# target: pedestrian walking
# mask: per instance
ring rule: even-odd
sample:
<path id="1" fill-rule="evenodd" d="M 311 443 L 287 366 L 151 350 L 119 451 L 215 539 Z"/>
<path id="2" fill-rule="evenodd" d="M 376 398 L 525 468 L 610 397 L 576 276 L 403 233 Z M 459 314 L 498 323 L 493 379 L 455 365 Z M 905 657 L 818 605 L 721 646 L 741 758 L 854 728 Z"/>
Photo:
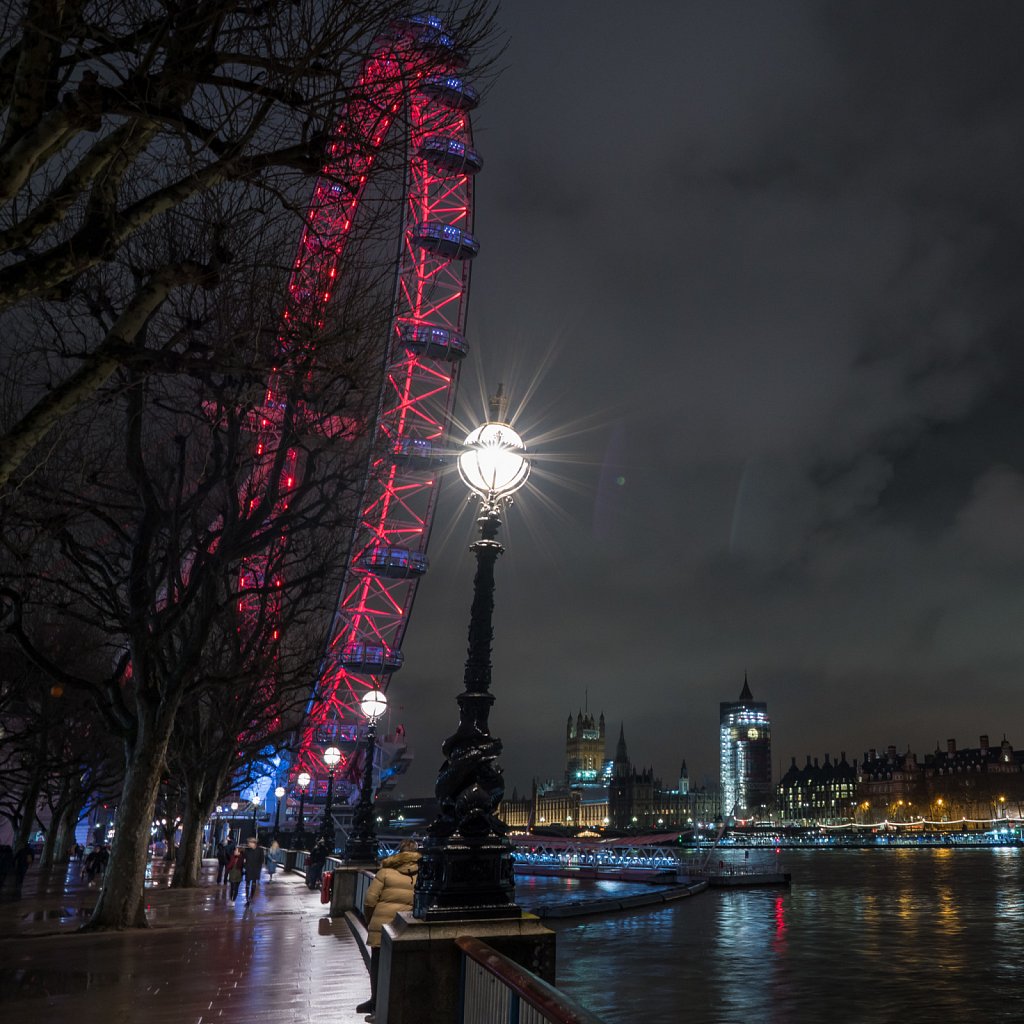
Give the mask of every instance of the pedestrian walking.
<path id="1" fill-rule="evenodd" d="M 233 904 L 237 897 L 243 874 L 243 852 L 241 847 L 236 847 L 233 852 L 227 864 L 227 874 L 229 885 L 229 898 Z"/>
<path id="2" fill-rule="evenodd" d="M 323 870 L 327 860 L 327 848 L 324 839 L 319 838 L 308 856 L 306 862 L 306 884 L 310 889 L 315 890 L 319 887 Z"/>
<path id="3" fill-rule="evenodd" d="M 280 856 L 280 846 L 277 840 L 273 840 L 266 856 L 266 868 L 268 875 L 268 881 L 273 882 L 274 875 L 280 864 L 279 858 Z"/>
<path id="4" fill-rule="evenodd" d="M 225 840 L 217 845 L 216 854 L 218 864 L 217 885 L 228 883 L 228 870 L 227 866 L 233 852 L 231 844 Z"/>
<path id="5" fill-rule="evenodd" d="M 255 892 L 264 864 L 264 851 L 260 848 L 256 836 L 248 837 L 246 848 L 243 852 L 243 860 L 246 883 L 246 905 L 250 904 Z"/>
<path id="6" fill-rule="evenodd" d="M 364 919 L 370 914 L 367 925 L 367 944 L 372 952 L 369 969 L 371 993 L 369 999 L 356 1007 L 356 1013 L 373 1013 L 375 1009 L 382 929 L 385 924 L 390 923 L 397 913 L 412 909 L 414 888 L 421 855 L 414 840 L 405 840 L 400 844 L 398 853 L 383 860 L 381 866 L 370 885 L 364 899 Z"/>
<path id="7" fill-rule="evenodd" d="M 84 859 L 83 873 L 88 883 L 92 883 L 96 876 L 99 870 L 100 856 L 98 847 L 91 850 Z"/>
<path id="8" fill-rule="evenodd" d="M 15 876 L 16 885 L 20 889 L 24 880 L 30 862 L 34 860 L 34 855 L 31 849 L 27 845 L 23 845 L 14 852 L 13 859 L 13 868 Z"/>
<path id="9" fill-rule="evenodd" d="M 0 845 L 0 890 L 2 888 L 7 876 L 13 868 L 14 863 L 13 850 L 11 846 L 7 843 Z"/>

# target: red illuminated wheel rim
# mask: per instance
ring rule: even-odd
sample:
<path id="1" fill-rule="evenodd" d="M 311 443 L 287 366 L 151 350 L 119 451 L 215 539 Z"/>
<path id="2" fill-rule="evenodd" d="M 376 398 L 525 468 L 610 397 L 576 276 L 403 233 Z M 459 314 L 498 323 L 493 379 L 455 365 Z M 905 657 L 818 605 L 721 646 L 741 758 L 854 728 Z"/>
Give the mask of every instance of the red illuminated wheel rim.
<path id="1" fill-rule="evenodd" d="M 281 345 L 284 350 L 292 325 L 320 326 L 375 160 L 392 133 L 406 131 L 407 159 L 401 250 L 385 367 L 381 382 L 370 465 L 360 505 L 361 510 L 331 626 L 328 645 L 310 703 L 293 772 L 308 771 L 315 779 L 327 776 L 320 752 L 331 742 L 351 750 L 361 727 L 360 698 L 370 688 L 386 689 L 392 674 L 402 666 L 401 646 L 419 581 L 429 568 L 426 553 L 438 490 L 441 458 L 455 398 L 460 363 L 467 350 L 464 332 L 472 259 L 479 247 L 472 233 L 473 177 L 483 163 L 473 146 L 470 116 L 478 96 L 460 75 L 458 55 L 435 18 L 422 17 L 405 23 L 365 61 L 329 153 L 324 170 L 315 187 L 290 282 Z M 266 406 L 272 409 L 278 382 L 270 381 Z"/>

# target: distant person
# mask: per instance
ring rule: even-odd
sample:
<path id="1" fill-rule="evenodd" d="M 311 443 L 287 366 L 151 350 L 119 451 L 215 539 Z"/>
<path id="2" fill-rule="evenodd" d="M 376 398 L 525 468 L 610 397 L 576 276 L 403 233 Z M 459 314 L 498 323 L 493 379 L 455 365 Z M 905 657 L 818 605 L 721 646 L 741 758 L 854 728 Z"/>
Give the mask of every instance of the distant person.
<path id="1" fill-rule="evenodd" d="M 398 912 L 412 910 L 414 889 L 421 856 L 414 840 L 405 840 L 400 844 L 398 853 L 383 860 L 381 866 L 370 885 L 364 899 L 364 919 L 369 912 L 370 916 L 367 925 L 367 944 L 371 950 L 371 958 L 369 970 L 371 992 L 370 999 L 356 1006 L 356 1013 L 371 1013 L 375 1011 L 376 993 L 379 969 L 382 928 L 394 918 Z"/>
<path id="2" fill-rule="evenodd" d="M 14 852 L 13 859 L 13 867 L 16 885 L 20 889 L 24 880 L 29 865 L 34 859 L 34 855 L 29 846 L 25 845 L 19 848 Z"/>
<path id="3" fill-rule="evenodd" d="M 228 883 L 228 870 L 227 866 L 233 852 L 233 846 L 226 840 L 217 845 L 216 850 L 216 855 L 218 864 L 217 885 Z"/>
<path id="4" fill-rule="evenodd" d="M 306 884 L 311 890 L 315 890 L 319 887 L 321 878 L 327 857 L 327 848 L 324 839 L 320 837 L 315 844 L 306 861 Z"/>
<path id="5" fill-rule="evenodd" d="M 229 898 L 232 903 L 236 900 L 241 882 L 243 877 L 243 851 L 241 847 L 236 846 L 227 864 L 227 874 L 229 885 Z"/>
<path id="6" fill-rule="evenodd" d="M 272 841 L 266 857 L 266 868 L 268 875 L 268 880 L 272 882 L 276 871 L 280 865 L 280 845 L 276 839 Z"/>
<path id="7" fill-rule="evenodd" d="M 87 882 L 92 883 L 100 869 L 100 847 L 95 847 L 86 855 L 83 867 L 83 872 Z"/>
<path id="8" fill-rule="evenodd" d="M 248 837 L 246 848 L 243 852 L 243 860 L 246 883 L 246 905 L 250 904 L 255 892 L 264 864 L 264 851 L 260 848 L 256 836 Z"/>

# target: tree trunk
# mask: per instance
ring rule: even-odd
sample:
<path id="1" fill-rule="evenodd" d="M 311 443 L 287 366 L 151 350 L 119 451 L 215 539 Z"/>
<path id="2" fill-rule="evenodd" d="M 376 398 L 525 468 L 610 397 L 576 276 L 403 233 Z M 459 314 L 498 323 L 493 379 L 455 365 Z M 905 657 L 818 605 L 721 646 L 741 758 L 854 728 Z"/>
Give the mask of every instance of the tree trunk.
<path id="1" fill-rule="evenodd" d="M 204 817 L 200 809 L 194 809 L 190 803 L 187 807 L 182 825 L 182 836 L 172 882 L 172 887 L 195 887 L 198 883 L 198 876 L 202 861 L 202 826 Z"/>
<path id="2" fill-rule="evenodd" d="M 39 865 L 41 871 L 50 871 L 58 859 L 57 854 L 58 838 L 69 810 L 70 790 L 70 783 L 66 776 L 62 782 L 60 795 L 55 806 L 51 805 L 51 818 L 49 827 L 46 832 Z"/>
<path id="3" fill-rule="evenodd" d="M 36 810 L 42 785 L 42 771 L 38 768 L 32 773 L 20 804 L 20 819 L 14 835 L 13 848 L 14 853 L 28 845 L 36 817 Z M 18 882 L 13 868 L 9 872 L 3 888 L 3 893 L 12 896 L 20 896 L 21 887 Z M 37 764 L 42 764 L 41 759 L 37 759 Z"/>
<path id="4" fill-rule="evenodd" d="M 75 843 L 75 834 L 82 805 L 77 801 L 70 801 L 65 807 L 56 834 L 53 857 L 56 864 L 67 864 L 70 860 L 71 850 Z"/>
<path id="5" fill-rule="evenodd" d="M 63 814 L 62 808 L 51 817 L 50 824 L 45 833 L 43 845 L 39 860 L 39 872 L 47 872 L 51 870 L 54 864 L 55 843 L 57 834 L 58 816 Z"/>
<path id="6" fill-rule="evenodd" d="M 140 699 L 136 742 L 130 752 L 115 823 L 115 833 L 101 891 L 92 915 L 82 930 L 109 928 L 147 927 L 144 905 L 144 885 L 151 828 L 166 750 L 173 719 L 173 709 L 165 706 L 146 707 Z"/>
<path id="7" fill-rule="evenodd" d="M 17 830 L 14 836 L 14 853 L 28 845 L 32 836 L 32 830 L 36 824 L 36 810 L 39 805 L 39 795 L 42 791 L 43 783 L 43 777 L 41 768 L 36 768 L 33 772 L 22 800 L 22 817 L 17 824 Z M 42 763 L 40 758 L 37 764 Z"/>

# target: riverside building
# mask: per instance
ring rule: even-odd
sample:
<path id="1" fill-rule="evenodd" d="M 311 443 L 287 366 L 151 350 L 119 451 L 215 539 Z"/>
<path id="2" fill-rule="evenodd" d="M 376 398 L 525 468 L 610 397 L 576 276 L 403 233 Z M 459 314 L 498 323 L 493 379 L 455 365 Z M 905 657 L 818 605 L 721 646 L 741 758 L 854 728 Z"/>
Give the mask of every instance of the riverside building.
<path id="1" fill-rule="evenodd" d="M 823 763 L 809 755 L 803 768 L 798 767 L 794 756 L 790 767 L 779 782 L 777 793 L 777 806 L 783 822 L 804 825 L 820 823 L 827 824 L 839 824 L 853 819 L 857 803 L 857 787 L 858 763 L 856 759 L 850 765 L 843 751 L 838 761 L 833 761 L 829 753 L 825 753 Z"/>

